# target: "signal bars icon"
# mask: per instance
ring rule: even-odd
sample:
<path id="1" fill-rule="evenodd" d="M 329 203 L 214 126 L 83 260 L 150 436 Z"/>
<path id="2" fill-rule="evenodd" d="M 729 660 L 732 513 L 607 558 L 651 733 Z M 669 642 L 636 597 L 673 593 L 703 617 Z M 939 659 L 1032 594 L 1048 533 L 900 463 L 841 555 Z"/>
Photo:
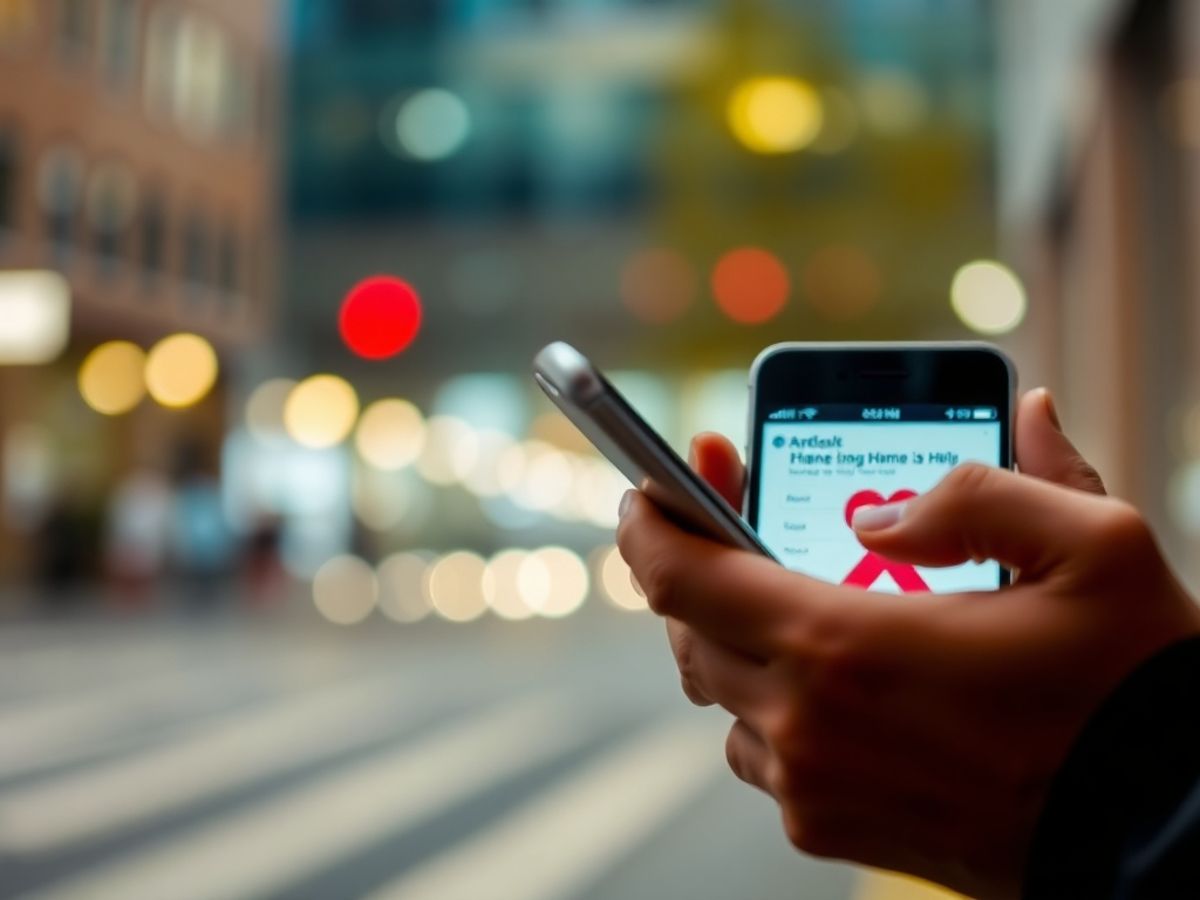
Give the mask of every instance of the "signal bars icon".
<path id="1" fill-rule="evenodd" d="M 811 421 L 817 417 L 818 409 L 810 407 L 809 408 L 797 409 L 792 408 L 775 411 L 768 416 L 768 421 L 793 421 L 800 419 Z"/>

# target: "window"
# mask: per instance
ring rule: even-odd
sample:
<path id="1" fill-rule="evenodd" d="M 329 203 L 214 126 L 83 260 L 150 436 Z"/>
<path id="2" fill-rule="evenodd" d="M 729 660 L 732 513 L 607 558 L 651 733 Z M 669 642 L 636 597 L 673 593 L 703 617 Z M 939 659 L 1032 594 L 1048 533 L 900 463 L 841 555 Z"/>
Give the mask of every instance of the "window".
<path id="1" fill-rule="evenodd" d="M 174 72 L 176 53 L 176 43 L 180 19 L 178 11 L 171 5 L 160 5 L 153 9 L 147 24 L 146 57 L 143 72 L 143 97 L 147 109 L 152 115 L 168 119 L 173 113 L 174 83 Z"/>
<path id="2" fill-rule="evenodd" d="M 106 163 L 96 167 L 89 180 L 86 202 L 88 220 L 93 248 L 99 258 L 101 272 L 110 275 L 117 270 L 136 211 L 137 197 L 137 185 L 134 176 L 125 166 L 113 163 Z"/>
<path id="3" fill-rule="evenodd" d="M 60 0 L 57 35 L 60 55 L 73 60 L 81 59 L 86 55 L 91 39 L 93 0 Z"/>
<path id="4" fill-rule="evenodd" d="M 173 109 L 177 123 L 191 135 L 203 139 L 210 138 L 220 131 L 228 117 L 231 61 L 230 46 L 221 29 L 200 15 L 189 14 L 180 22 L 175 50 Z"/>
<path id="5" fill-rule="evenodd" d="M 101 68 L 107 81 L 114 86 L 123 86 L 131 83 L 138 69 L 139 31 L 140 26 L 137 0 L 101 0 L 99 7 L 99 48 Z"/>
<path id="6" fill-rule="evenodd" d="M 241 284 L 240 280 L 239 235 L 235 225 L 230 223 L 223 229 L 218 250 L 218 260 L 217 283 L 218 287 L 228 298 L 240 293 Z"/>
<path id="7" fill-rule="evenodd" d="M 166 218 L 165 203 L 161 190 L 151 189 L 147 193 L 140 210 L 140 233 L 139 237 L 140 249 L 139 255 L 146 281 L 151 281 L 165 270 L 166 228 Z"/>
<path id="8" fill-rule="evenodd" d="M 60 145 L 52 148 L 44 154 L 39 168 L 37 188 L 38 199 L 44 218 L 46 234 L 52 245 L 56 257 L 61 257 L 73 248 L 77 239 L 77 224 L 82 201 L 84 174 L 84 163 L 79 153 L 68 146 Z"/>
<path id="9" fill-rule="evenodd" d="M 184 228 L 183 241 L 183 276 L 185 281 L 196 287 L 203 287 L 212 284 L 211 261 L 211 239 L 210 230 L 207 223 L 201 214 L 194 212 L 188 218 Z"/>
<path id="10" fill-rule="evenodd" d="M 14 128 L 0 126 L 0 230 L 13 229 L 16 219 L 15 200 L 17 173 L 17 140 Z"/>

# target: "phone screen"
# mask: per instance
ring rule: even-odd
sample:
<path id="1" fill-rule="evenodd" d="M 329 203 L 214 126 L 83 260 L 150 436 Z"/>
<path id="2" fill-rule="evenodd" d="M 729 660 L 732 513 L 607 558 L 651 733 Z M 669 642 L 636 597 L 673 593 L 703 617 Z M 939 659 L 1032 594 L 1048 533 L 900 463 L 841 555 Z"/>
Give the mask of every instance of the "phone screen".
<path id="1" fill-rule="evenodd" d="M 765 408 L 758 425 L 754 506 L 760 538 L 785 566 L 830 582 L 892 593 L 961 591 L 996 588 L 1007 579 L 997 562 L 972 563 L 950 568 L 926 568 L 893 562 L 865 550 L 848 523 L 858 506 L 895 502 L 927 492 L 957 465 L 972 461 L 998 466 L 1007 464 L 1006 410 L 994 405 L 891 404 L 836 403 L 824 405 Z"/>

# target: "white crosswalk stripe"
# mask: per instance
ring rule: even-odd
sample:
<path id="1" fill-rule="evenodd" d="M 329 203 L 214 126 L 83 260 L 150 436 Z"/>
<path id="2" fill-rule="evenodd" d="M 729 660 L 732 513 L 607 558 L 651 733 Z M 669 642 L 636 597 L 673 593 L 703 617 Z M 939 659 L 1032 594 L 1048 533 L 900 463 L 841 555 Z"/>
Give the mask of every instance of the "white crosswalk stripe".
<path id="1" fill-rule="evenodd" d="M 713 778 L 720 768 L 720 737 L 727 725 L 716 728 L 689 720 L 669 720 L 666 724 L 634 737 L 570 777 L 564 784 L 539 796 L 490 829 L 439 856 L 371 896 L 370 900 L 472 900 L 493 895 L 497 885 L 504 885 L 504 895 L 528 900 L 559 900 L 570 897 L 639 845 Z"/>
<path id="2" fill-rule="evenodd" d="M 397 729 L 396 710 L 405 710 L 409 718 L 426 713 L 434 701 L 417 685 L 400 686 L 392 675 L 331 687 L 290 699 L 266 710 L 254 709 L 201 730 L 181 740 L 135 754 L 0 796 L 0 849 L 20 853 L 43 852 L 173 810 L 217 792 L 228 790 L 365 744 Z"/>
<path id="3" fill-rule="evenodd" d="M 413 824 L 518 773 L 540 766 L 590 738 L 567 697 L 559 695 L 518 699 L 496 709 L 453 724 L 386 755 L 319 780 L 242 814 L 222 818 L 69 883 L 53 886 L 35 896 L 41 900 L 112 898 L 156 900 L 234 900 L 278 891 L 370 841 Z"/>

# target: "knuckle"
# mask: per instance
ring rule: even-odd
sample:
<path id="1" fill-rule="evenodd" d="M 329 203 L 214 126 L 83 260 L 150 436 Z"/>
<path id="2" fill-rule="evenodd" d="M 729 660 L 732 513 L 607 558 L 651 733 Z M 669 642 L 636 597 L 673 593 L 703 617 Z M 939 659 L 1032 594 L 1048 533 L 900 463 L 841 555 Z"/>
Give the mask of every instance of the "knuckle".
<path id="1" fill-rule="evenodd" d="M 1127 557 L 1129 553 L 1140 554 L 1154 547 L 1154 538 L 1148 524 L 1135 507 L 1122 501 L 1112 501 L 1105 513 L 1095 524 L 1093 538 L 1095 546 L 1107 556 L 1111 556 L 1115 552 Z"/>
<path id="2" fill-rule="evenodd" d="M 970 498 L 986 490 L 996 476 L 993 468 L 977 462 L 968 462 L 953 469 L 945 478 L 940 486 L 942 495 L 958 502 L 963 498 Z"/>
<path id="3" fill-rule="evenodd" d="M 670 554 L 658 553 L 645 561 L 637 574 L 638 580 L 645 594 L 649 606 L 658 614 L 665 614 L 674 608 L 676 598 L 678 594 L 681 571 Z"/>

